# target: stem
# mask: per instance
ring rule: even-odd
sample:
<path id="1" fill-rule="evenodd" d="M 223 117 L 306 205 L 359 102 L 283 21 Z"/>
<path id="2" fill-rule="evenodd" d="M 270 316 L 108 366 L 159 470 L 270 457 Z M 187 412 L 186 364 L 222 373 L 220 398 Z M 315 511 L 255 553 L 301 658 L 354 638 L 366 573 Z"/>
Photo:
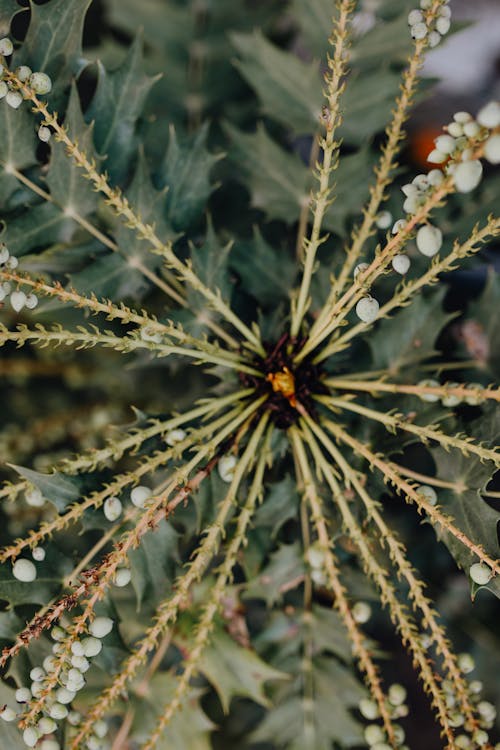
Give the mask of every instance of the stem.
<path id="1" fill-rule="evenodd" d="M 295 338 L 298 334 L 304 316 L 309 305 L 310 286 L 318 249 L 325 239 L 321 234 L 322 225 L 325 213 L 332 201 L 330 179 L 338 164 L 338 152 L 341 142 L 334 140 L 337 130 L 342 121 L 339 104 L 345 85 L 340 82 L 347 72 L 347 50 L 349 46 L 348 31 L 349 20 L 355 6 L 354 0 L 338 0 L 337 5 L 338 17 L 334 24 L 330 42 L 334 49 L 333 57 L 328 56 L 328 71 L 325 77 L 326 87 L 325 94 L 327 105 L 324 109 L 323 118 L 326 129 L 326 135 L 320 142 L 323 153 L 322 163 L 317 165 L 318 188 L 311 198 L 314 205 L 312 229 L 309 239 L 303 241 L 302 254 L 304 258 L 304 268 L 296 307 L 292 305 L 291 326 L 291 337 Z"/>
<path id="2" fill-rule="evenodd" d="M 265 444 L 261 451 L 245 505 L 238 516 L 236 531 L 227 549 L 214 586 L 211 592 L 198 625 L 193 645 L 189 649 L 189 655 L 184 664 L 184 670 L 178 682 L 174 695 L 160 712 L 160 718 L 149 740 L 141 746 L 141 750 L 153 750 L 174 714 L 180 709 L 190 685 L 190 681 L 198 669 L 203 652 L 207 646 L 214 626 L 214 619 L 220 607 L 222 598 L 231 576 L 240 549 L 244 544 L 248 527 L 253 517 L 256 505 L 263 488 L 263 477 L 265 466 L 269 459 L 269 447 L 272 428 L 268 432 Z M 256 454 L 258 444 L 265 428 L 269 417 L 268 412 L 261 419 L 238 466 L 241 470 L 238 477 L 238 485 Z M 78 750 L 75 744 L 72 750 Z"/>

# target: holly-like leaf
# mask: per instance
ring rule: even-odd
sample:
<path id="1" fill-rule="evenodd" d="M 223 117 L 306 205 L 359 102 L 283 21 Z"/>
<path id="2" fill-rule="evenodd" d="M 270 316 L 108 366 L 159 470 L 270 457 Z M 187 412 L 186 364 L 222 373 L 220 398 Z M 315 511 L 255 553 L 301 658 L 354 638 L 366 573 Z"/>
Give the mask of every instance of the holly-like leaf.
<path id="1" fill-rule="evenodd" d="M 245 648 L 238 644 L 227 634 L 219 629 L 213 636 L 200 661 L 200 669 L 216 690 L 221 702 L 224 712 L 228 712 L 231 699 L 236 696 L 247 697 L 262 705 L 269 705 L 264 690 L 266 682 L 271 681 L 288 679 L 288 675 L 269 666 L 252 650 Z"/>
<path id="2" fill-rule="evenodd" d="M 484 491 L 496 468 L 491 461 L 481 462 L 478 456 L 465 456 L 457 451 L 447 452 L 440 446 L 431 449 L 439 478 L 468 488 L 460 492 L 442 489 L 438 490 L 438 502 L 444 512 L 452 518 L 456 526 L 466 534 L 468 538 L 481 545 L 492 558 L 497 559 L 500 555 L 500 547 L 497 530 L 500 522 L 500 513 L 489 505 L 483 498 Z M 435 529 L 438 536 L 446 545 L 459 566 L 467 573 L 470 566 L 478 561 L 477 556 L 439 524 Z M 495 409 L 475 421 L 473 433 L 477 441 L 483 441 L 489 445 L 494 445 L 500 433 L 500 411 Z M 493 591 L 500 598 L 498 583 L 494 578 L 486 587 Z M 478 588 L 473 586 L 473 592 Z"/>
<path id="3" fill-rule="evenodd" d="M 171 525 L 166 521 L 162 521 L 154 531 L 144 536 L 140 546 L 129 553 L 129 558 L 132 577 L 132 582 L 137 598 L 137 609 L 147 600 L 153 607 L 155 601 L 157 602 L 165 597 L 170 589 L 174 570 L 174 566 L 177 559 L 177 534 Z"/>
<path id="4" fill-rule="evenodd" d="M 220 291 L 222 296 L 227 299 L 230 293 L 230 284 L 227 263 L 232 244 L 221 245 L 213 227 L 212 222 L 209 218 L 205 240 L 201 246 L 197 246 L 191 243 L 190 252 L 194 270 L 201 281 L 211 289 Z M 188 290 L 189 309 L 194 312 L 203 310 L 207 315 L 205 298 L 195 291 Z"/>
<path id="5" fill-rule="evenodd" d="M 500 296 L 500 276 L 492 268 L 488 274 L 486 286 L 480 298 L 472 303 L 467 311 L 466 322 L 462 329 L 465 335 L 465 325 L 470 321 L 473 325 L 469 327 L 470 335 L 477 338 L 475 352 L 474 349 L 474 339 L 470 340 L 469 345 L 471 349 L 469 353 L 484 361 L 484 365 L 495 376 L 500 376 L 500 338 L 498 334 L 500 322 L 500 313 L 498 303 Z"/>
<path id="6" fill-rule="evenodd" d="M 53 504 L 59 512 L 63 512 L 67 506 L 77 501 L 81 496 L 81 490 L 80 481 L 74 477 L 69 477 L 55 471 L 50 474 L 44 474 L 25 467 L 15 465 L 11 465 L 23 478 L 27 480 L 40 490 L 45 499 Z"/>
<path id="7" fill-rule="evenodd" d="M 260 573 L 258 577 L 250 581 L 246 588 L 245 597 L 265 599 L 268 607 L 281 599 L 284 592 L 298 586 L 302 579 L 305 569 L 300 543 L 296 542 L 292 544 L 283 545 L 272 555 L 269 563 Z"/>
<path id="8" fill-rule="evenodd" d="M 278 705 L 269 712 L 252 736 L 254 742 L 272 741 L 279 747 L 285 747 L 289 750 L 302 750 L 309 745 L 316 750 L 331 750 L 333 742 L 340 741 L 345 748 L 363 743 L 362 726 L 355 720 L 350 712 L 348 707 L 355 707 L 364 695 L 363 687 L 342 664 L 332 658 L 323 655 L 313 661 L 313 672 L 312 677 L 314 688 L 313 698 L 308 717 L 310 723 L 306 724 L 304 710 L 304 698 L 300 689 L 300 680 L 296 680 L 289 688 L 285 687 Z"/>
<path id="9" fill-rule="evenodd" d="M 143 74 L 142 37 L 137 36 L 121 66 L 112 72 L 108 72 L 101 63 L 98 63 L 98 80 L 96 92 L 86 113 L 86 120 L 95 122 L 94 139 L 98 152 L 106 156 L 105 169 L 114 183 L 122 181 L 128 173 L 137 145 L 136 129 L 147 96 L 156 79 Z"/>
<path id="10" fill-rule="evenodd" d="M 211 182 L 210 176 L 213 166 L 222 156 L 210 153 L 207 148 L 208 123 L 201 127 L 194 139 L 180 143 L 173 126 L 170 130 L 169 142 L 162 167 L 157 176 L 161 187 L 167 187 L 166 210 L 166 215 L 171 226 L 177 231 L 184 231 L 201 216 L 207 201 L 214 188 Z"/>
<path id="11" fill-rule="evenodd" d="M 19 6 L 16 0 L 0 0 L 0 37 L 9 36 L 11 21 L 14 16 L 21 11 L 26 10 Z"/>
<path id="12" fill-rule="evenodd" d="M 286 127 L 291 129 L 297 134 L 308 134 L 316 130 L 321 109 L 322 98 L 318 63 L 305 63 L 291 53 L 281 50 L 264 37 L 260 31 L 249 34 L 232 34 L 231 40 L 241 57 L 235 63 L 239 71 L 256 92 L 261 101 L 263 112 L 282 123 Z"/>
<path id="13" fill-rule="evenodd" d="M 269 219 L 280 219 L 291 225 L 298 220 L 303 206 L 309 199 L 308 191 L 309 175 L 308 171 L 297 155 L 287 152 L 270 137 L 263 125 L 259 124 L 255 133 L 245 133 L 226 123 L 225 128 L 231 140 L 232 147 L 229 156 L 239 167 L 251 196 L 252 205 L 263 210 Z"/>
<path id="14" fill-rule="evenodd" d="M 160 750 L 169 750 L 173 748 L 189 748 L 189 750 L 208 750 L 212 747 L 210 739 L 210 733 L 214 726 L 199 707 L 199 690 L 191 690 L 184 700 L 180 709 L 176 712 L 166 728 L 156 746 Z M 148 682 L 148 691 L 145 696 L 137 697 L 133 691 L 130 692 L 130 704 L 134 717 L 131 733 L 134 740 L 142 745 L 149 737 L 153 731 L 160 716 L 160 712 L 167 703 L 173 698 L 177 681 L 175 675 L 167 673 L 160 673 L 153 676 Z"/>
<path id="15" fill-rule="evenodd" d="M 53 141 L 51 147 L 51 157 L 46 179 L 51 194 L 54 200 L 65 213 L 70 216 L 73 211 L 84 217 L 94 211 L 98 201 L 97 194 L 88 180 L 72 160 L 68 158 L 65 147 L 61 142 Z M 65 125 L 71 138 L 79 144 L 79 148 L 84 152 L 90 161 L 95 160 L 96 156 L 93 141 L 92 126 L 87 126 L 83 118 L 78 91 L 73 83 L 65 118 Z"/>
<path id="16" fill-rule="evenodd" d="M 82 35 L 85 16 L 92 0 L 51 0 L 45 4 L 30 3 L 31 19 L 24 43 L 15 57 L 15 64 L 28 64 L 33 70 L 46 72 L 53 80 L 53 87 L 47 98 L 52 107 L 59 107 L 65 90 L 73 77 L 77 76 L 86 64 L 82 51 Z"/>
<path id="17" fill-rule="evenodd" d="M 295 263 L 288 253 L 283 249 L 271 246 L 263 237 L 258 227 L 254 227 L 254 237 L 248 240 L 242 239 L 235 242 L 229 258 L 229 264 L 239 275 L 245 287 L 261 305 L 275 307 L 278 300 L 283 299 L 288 299 L 289 290 L 296 273 Z"/>
<path id="18" fill-rule="evenodd" d="M 455 316 L 443 311 L 442 304 L 445 293 L 445 289 L 434 290 L 429 296 L 418 295 L 409 306 L 396 311 L 391 318 L 381 320 L 376 329 L 370 336 L 368 340 L 372 354 L 374 369 L 390 367 L 393 372 L 399 371 L 403 368 L 417 363 L 436 354 L 435 343 L 443 327 Z"/>
<path id="19" fill-rule="evenodd" d="M 266 527 L 270 528 L 272 536 L 275 537 L 283 525 L 290 519 L 297 518 L 299 498 L 297 491 L 296 484 L 289 474 L 284 479 L 271 485 L 271 486 L 266 494 L 265 501 L 256 512 L 253 524 L 255 528 L 262 527 Z"/>

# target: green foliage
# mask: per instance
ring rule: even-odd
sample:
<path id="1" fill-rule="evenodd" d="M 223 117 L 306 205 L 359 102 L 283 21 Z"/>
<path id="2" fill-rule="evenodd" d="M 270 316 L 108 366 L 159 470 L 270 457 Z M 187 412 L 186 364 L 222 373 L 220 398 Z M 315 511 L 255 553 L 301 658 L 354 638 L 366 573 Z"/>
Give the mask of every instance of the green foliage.
<path id="1" fill-rule="evenodd" d="M 464 623 L 443 595 L 442 620 L 431 601 L 440 592 L 470 591 L 481 622 L 492 621 L 498 596 L 499 275 L 490 270 L 484 290 L 473 299 L 455 304 L 451 274 L 460 264 L 476 269 L 483 245 L 499 237 L 498 176 L 492 172 L 474 194 L 457 196 L 451 171 L 444 167 L 442 184 L 428 187 L 415 212 L 404 212 L 399 187 L 414 177 L 400 150 L 427 41 L 412 41 L 406 18 L 412 3 L 384 0 L 373 12 L 369 3 L 293 0 L 283 3 L 179 0 L 49 0 L 26 8 L 0 0 L 2 35 L 18 35 L 14 57 L 4 60 L 9 86 L 22 90 L 25 102 L 16 110 L 0 101 L 0 235 L 20 267 L 0 266 L 0 634 L 6 683 L 0 686 L 0 704 L 17 707 L 10 685 L 30 685 L 30 669 L 40 666 L 54 642 L 49 635 L 55 623 L 66 629 L 62 646 L 56 647 L 43 693 L 19 709 L 29 727 L 47 713 L 95 616 L 113 620 L 71 703 L 82 716 L 73 725 L 62 719 L 51 735 L 60 750 L 138 748 L 332 750 L 366 746 L 368 722 L 384 728 L 377 748 L 404 748 L 404 740 L 390 735 L 401 720 L 408 744 L 418 749 L 416 726 L 427 721 L 420 693 L 409 685 L 410 720 L 403 706 L 391 701 L 390 683 L 411 682 L 394 636 L 406 647 L 435 711 L 444 746 L 455 750 L 460 732 L 471 736 L 495 723 L 478 713 L 478 701 L 496 701 L 498 691 L 485 670 L 483 694 L 472 689 L 442 623 L 448 621 L 460 651 L 475 651 L 478 662 L 497 660 L 492 625 L 474 624 L 474 607 L 464 605 Z M 439 224 L 444 234 L 443 248 L 431 261 L 411 242 L 422 223 Z M 52 76 L 53 90 L 37 97 L 14 69 L 22 63 Z M 0 720 L 0 747 L 25 747 L 16 724 Z M 451 165 L 460 162 L 462 148 L 476 149 L 480 158 L 488 132 L 466 137 Z M 363 323 L 357 303 L 374 296 L 382 313 Z M 13 563 L 34 559 L 36 578 L 22 580 Z M 402 281 L 390 263 L 402 251 L 412 262 Z M 492 577 L 482 585 L 470 569 L 480 561 Z M 377 215 L 388 207 L 395 214 L 387 227 L 380 229 Z M 36 138 L 41 123 L 53 132 L 49 144 Z M 436 504 L 418 489 L 429 484 L 437 493 Z M 106 719 L 108 739 L 97 737 L 98 720 Z M 370 720 L 362 706 L 374 700 L 376 715 Z M 392 233 L 392 221 L 403 217 L 409 222 Z M 445 0 L 434 0 L 429 25 Z"/>

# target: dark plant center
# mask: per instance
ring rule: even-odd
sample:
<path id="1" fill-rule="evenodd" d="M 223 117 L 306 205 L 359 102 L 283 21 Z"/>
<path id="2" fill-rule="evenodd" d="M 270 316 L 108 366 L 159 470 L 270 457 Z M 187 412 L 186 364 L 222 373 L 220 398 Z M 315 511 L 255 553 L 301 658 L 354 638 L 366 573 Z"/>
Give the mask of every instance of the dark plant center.
<path id="1" fill-rule="evenodd" d="M 260 378 L 240 372 L 240 379 L 244 385 L 255 387 L 259 396 L 265 394 L 268 398 L 263 408 L 270 411 L 274 424 L 281 429 L 286 429 L 299 419 L 301 405 L 310 415 L 315 413 L 313 394 L 326 392 L 321 382 L 322 369 L 306 358 L 297 365 L 293 361 L 296 346 L 290 346 L 290 339 L 288 334 L 284 334 L 276 343 L 263 342 L 267 353 L 267 357 L 256 359 L 255 364 L 258 369 L 262 371 L 264 378 Z"/>

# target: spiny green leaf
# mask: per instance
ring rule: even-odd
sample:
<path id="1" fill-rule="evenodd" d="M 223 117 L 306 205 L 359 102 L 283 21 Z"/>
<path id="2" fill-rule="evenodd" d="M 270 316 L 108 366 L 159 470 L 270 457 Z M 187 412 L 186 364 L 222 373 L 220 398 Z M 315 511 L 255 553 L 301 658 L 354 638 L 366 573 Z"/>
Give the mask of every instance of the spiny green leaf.
<path id="1" fill-rule="evenodd" d="M 452 518 L 456 526 L 466 534 L 468 538 L 481 545 L 488 554 L 496 560 L 500 555 L 500 547 L 497 530 L 500 522 L 500 513 L 489 505 L 482 495 L 495 470 L 494 465 L 490 462 L 482 463 L 478 457 L 470 455 L 466 457 L 457 451 L 447 452 L 441 447 L 433 447 L 431 452 L 435 462 L 438 478 L 455 483 L 462 483 L 467 489 L 462 492 L 438 489 L 438 503 L 446 514 Z M 473 433 L 477 441 L 483 441 L 489 445 L 495 445 L 500 433 L 500 413 L 498 409 L 492 409 L 475 422 Z M 478 561 L 477 557 L 464 545 L 445 529 L 439 525 L 435 527 L 438 538 L 442 539 L 458 564 L 468 574 L 469 567 Z M 499 596 L 498 581 L 493 580 L 487 587 Z"/>
<path id="2" fill-rule="evenodd" d="M 169 750 L 173 748 L 189 748 L 189 750 L 211 750 L 210 732 L 214 727 L 199 706 L 199 690 L 191 690 L 183 703 L 181 708 L 173 717 L 156 746 L 160 750 Z M 138 697 L 131 690 L 130 699 L 134 717 L 132 728 L 132 736 L 136 742 L 143 744 L 153 731 L 160 716 L 160 710 L 173 698 L 176 685 L 176 676 L 168 673 L 161 673 L 153 676 L 148 682 L 148 691 L 145 697 Z"/>
<path id="3" fill-rule="evenodd" d="M 11 465 L 22 477 L 26 479 L 38 488 L 46 500 L 52 503 L 59 512 L 63 512 L 67 506 L 79 500 L 81 496 L 80 481 L 75 478 L 65 476 L 55 471 L 50 474 L 44 474 L 21 466 Z"/>
<path id="4" fill-rule="evenodd" d="M 321 108 L 322 98 L 321 88 L 318 84 L 320 79 L 317 63 L 306 64 L 293 55 L 278 48 L 263 36 L 261 32 L 257 31 L 251 34 L 233 34 L 230 38 L 242 58 L 235 63 L 240 72 L 255 90 L 261 101 L 264 112 L 298 134 L 309 134 L 317 128 Z"/>
<path id="5" fill-rule="evenodd" d="M 74 161 L 68 158 L 65 147 L 62 143 L 56 141 L 51 143 L 51 157 L 46 179 L 52 197 L 61 208 L 69 214 L 73 211 L 84 217 L 94 211 L 98 202 L 98 198 L 89 181 L 76 165 Z M 93 160 L 96 156 L 93 144 L 92 126 L 87 126 L 83 118 L 78 91 L 73 82 L 65 118 L 65 124 L 72 139 L 78 143 L 80 148 L 86 155 L 89 160 Z"/>
<path id="6" fill-rule="evenodd" d="M 135 153 L 137 145 L 137 137 L 136 130 L 138 121 L 143 109 L 146 97 L 156 80 L 143 74 L 142 38 L 137 36 L 121 66 L 112 72 L 107 72 L 100 62 L 98 65 L 98 80 L 96 92 L 86 113 L 86 119 L 95 121 L 94 139 L 98 152 L 106 156 L 105 169 L 114 183 L 123 181 L 130 168 L 130 163 Z"/>
<path id="7" fill-rule="evenodd" d="M 210 153 L 206 147 L 209 128 L 208 123 L 201 127 L 195 138 L 190 141 L 179 142 L 174 128 L 171 126 L 169 141 L 163 164 L 157 175 L 160 187 L 168 187 L 166 202 L 166 215 L 173 228 L 178 231 L 184 231 L 199 218 L 214 187 L 211 183 L 210 174 L 214 165 L 221 157 Z"/>
<path id="8" fill-rule="evenodd" d="M 138 548 L 129 552 L 129 558 L 132 575 L 132 584 L 136 593 L 138 610 L 146 600 L 158 601 L 164 598 L 170 590 L 174 567 L 177 556 L 177 534 L 168 522 L 162 521 L 153 533 L 145 535 Z"/>
<path id="9" fill-rule="evenodd" d="M 87 62 L 83 59 L 82 44 L 82 35 L 85 16 L 92 0 L 51 0 L 43 5 L 30 2 L 31 18 L 29 28 L 19 54 L 15 59 L 16 65 L 20 63 L 29 65 L 33 70 L 46 72 L 53 80 L 53 90 L 46 96 L 52 107 L 60 107 L 64 89 L 68 87 L 72 78 L 78 75 Z"/>
<path id="10" fill-rule="evenodd" d="M 289 750 L 301 750 L 308 745 L 316 750 L 331 750 L 333 741 L 340 741 L 345 748 L 363 743 L 362 727 L 351 715 L 348 708 L 356 706 L 364 695 L 363 689 L 350 672 L 335 659 L 323 655 L 313 661 L 313 693 L 311 709 L 313 722 L 312 726 L 305 726 L 304 703 L 300 680 L 296 680 L 289 688 L 285 685 L 278 705 L 269 712 L 252 736 L 254 742 L 272 741 L 279 747 L 285 747 Z"/>
<path id="11" fill-rule="evenodd" d="M 258 577 L 250 581 L 246 587 L 245 596 L 250 597 L 265 598 L 268 607 L 281 599 L 284 591 L 298 586 L 305 571 L 302 551 L 299 542 L 294 543 L 280 546 L 272 555 L 269 564 L 265 566 Z"/>
<path id="12" fill-rule="evenodd" d="M 291 225 L 298 220 L 302 207 L 309 199 L 307 186 L 309 181 L 308 170 L 296 155 L 287 152 L 270 137 L 261 123 L 254 133 L 245 133 L 226 123 L 225 129 L 230 137 L 232 146 L 230 156 L 238 166 L 250 192 L 252 205 L 263 210 L 269 219 L 280 219 Z"/>
<path id="13" fill-rule="evenodd" d="M 214 687 L 221 701 L 223 709 L 227 714 L 232 697 L 238 696 L 247 697 L 263 705 L 269 705 L 264 691 L 265 683 L 274 680 L 288 680 L 288 675 L 271 667 L 259 658 L 255 652 L 241 646 L 222 630 L 218 630 L 211 638 L 210 644 L 203 653 L 200 663 L 200 669 Z"/>
<path id="14" fill-rule="evenodd" d="M 230 284 L 228 274 L 227 262 L 232 246 L 230 242 L 222 246 L 216 234 L 211 220 L 209 218 L 204 243 L 199 247 L 191 243 L 190 252 L 194 270 L 199 278 L 205 285 L 214 290 L 218 289 L 223 297 L 228 298 L 230 291 Z M 206 311 L 206 302 L 200 294 L 189 290 L 188 295 L 190 309 L 194 312 L 200 310 Z"/>
<path id="15" fill-rule="evenodd" d="M 229 258 L 229 264 L 240 276 L 245 287 L 261 305 L 275 307 L 278 300 L 283 299 L 288 299 L 289 290 L 296 273 L 295 263 L 292 258 L 284 249 L 271 246 L 263 237 L 259 228 L 254 226 L 254 235 L 252 239 L 240 239 L 236 240 Z"/>
<path id="16" fill-rule="evenodd" d="M 7 243 L 12 253 L 17 256 L 23 255 L 42 245 L 63 241 L 69 241 L 73 232 L 74 222 L 63 214 L 58 207 L 51 203 L 38 203 L 22 214 L 10 219 L 6 224 L 2 240 Z"/>
<path id="17" fill-rule="evenodd" d="M 435 343 L 441 331 L 454 315 L 443 311 L 442 306 L 445 290 L 439 289 L 434 291 L 429 295 L 418 295 L 409 306 L 401 309 L 391 318 L 381 320 L 376 329 L 369 338 L 369 343 L 372 353 L 374 369 L 389 367 L 393 372 L 397 372 L 404 368 L 415 364 L 436 354 Z"/>

